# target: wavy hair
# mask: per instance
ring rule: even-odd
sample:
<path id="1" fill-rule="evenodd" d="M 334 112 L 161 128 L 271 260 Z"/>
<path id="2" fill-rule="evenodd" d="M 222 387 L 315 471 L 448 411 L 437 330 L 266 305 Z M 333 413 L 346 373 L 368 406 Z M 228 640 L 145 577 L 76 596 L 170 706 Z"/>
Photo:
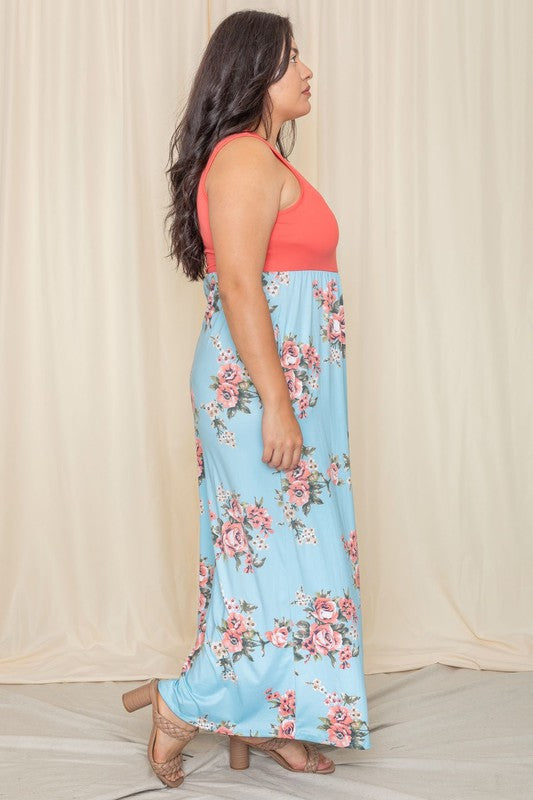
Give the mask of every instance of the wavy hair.
<path id="1" fill-rule="evenodd" d="M 283 76 L 289 64 L 292 26 L 288 16 L 254 10 L 237 11 L 223 19 L 210 37 L 194 79 L 182 116 L 170 140 L 167 176 L 171 198 L 164 225 L 170 220 L 170 249 L 167 256 L 176 260 L 190 281 L 202 280 L 206 273 L 204 246 L 200 233 L 196 203 L 199 178 L 216 143 L 227 135 L 257 128 L 262 122 L 270 135 L 272 104 L 266 89 Z M 283 125 L 275 141 L 284 158 L 289 154 L 282 142 Z M 295 137 L 295 120 L 290 120 L 292 150 Z"/>

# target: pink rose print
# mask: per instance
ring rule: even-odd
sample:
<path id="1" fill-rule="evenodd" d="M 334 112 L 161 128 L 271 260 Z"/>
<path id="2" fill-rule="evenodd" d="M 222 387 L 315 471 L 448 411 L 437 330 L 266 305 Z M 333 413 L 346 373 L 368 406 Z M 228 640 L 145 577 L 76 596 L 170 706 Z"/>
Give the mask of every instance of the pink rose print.
<path id="1" fill-rule="evenodd" d="M 272 631 L 267 631 L 265 635 L 269 641 L 277 647 L 286 647 L 289 630 L 286 626 L 274 628 Z"/>
<path id="2" fill-rule="evenodd" d="M 312 657 L 315 661 L 328 656 L 333 666 L 339 665 L 340 669 L 350 668 L 350 660 L 359 654 L 359 648 L 357 643 L 358 633 L 356 622 L 355 606 L 348 590 L 344 590 L 344 596 L 336 598 L 329 597 L 330 591 L 323 590 L 313 596 L 305 594 L 302 586 L 292 603 L 303 607 L 307 619 L 299 619 L 293 631 L 294 660 L 303 660 L 306 664 Z"/>
<path id="3" fill-rule="evenodd" d="M 211 571 L 205 563 L 201 560 L 199 570 L 199 583 L 200 587 L 205 587 L 208 583 L 210 577 Z"/>
<path id="4" fill-rule="evenodd" d="M 345 344 L 345 326 L 344 309 L 342 305 L 338 313 L 332 313 L 329 318 L 328 323 L 328 338 L 331 343 L 343 345 Z"/>
<path id="5" fill-rule="evenodd" d="M 348 645 L 344 645 L 339 651 L 339 659 L 340 663 L 339 665 L 340 669 L 345 669 L 350 668 L 350 660 L 352 657 L 352 648 Z"/>
<path id="6" fill-rule="evenodd" d="M 210 402 L 201 404 L 201 408 L 206 411 L 219 441 L 232 447 L 236 447 L 235 436 L 226 423 L 224 419 L 230 420 L 238 413 L 250 413 L 250 404 L 254 399 L 260 404 L 259 396 L 243 363 L 237 353 L 228 348 L 223 349 L 220 335 L 210 337 L 213 344 L 219 351 L 217 359 L 219 367 L 216 375 L 211 375 L 212 382 L 208 387 L 214 390 L 214 396 Z"/>
<path id="7" fill-rule="evenodd" d="M 333 723 L 328 730 L 328 737 L 331 743 L 334 743 L 342 747 L 347 747 L 350 745 L 351 737 L 351 729 L 337 723 Z"/>
<path id="8" fill-rule="evenodd" d="M 241 635 L 247 630 L 247 619 L 241 614 L 234 612 L 232 612 L 228 615 L 226 623 L 227 625 L 227 630 L 230 630 L 235 633 Z"/>
<path id="9" fill-rule="evenodd" d="M 328 342 L 330 347 L 330 354 L 323 361 L 341 366 L 342 361 L 345 357 L 346 340 L 345 333 L 345 323 L 343 299 L 343 295 L 337 296 L 338 292 L 337 281 L 333 278 L 327 282 L 327 289 L 321 289 L 318 285 L 318 279 L 313 280 L 313 295 L 322 309 L 323 319 L 321 326 L 321 334 L 322 340 Z"/>
<path id="10" fill-rule="evenodd" d="M 348 726 L 353 720 L 346 706 L 337 704 L 330 706 L 327 717 L 334 723 L 340 724 L 346 726 Z"/>
<path id="11" fill-rule="evenodd" d="M 269 643 L 262 638 L 256 629 L 253 613 L 258 607 L 242 599 L 239 603 L 232 598 L 230 602 L 226 602 L 227 614 L 216 628 L 221 633 L 221 639 L 211 643 L 211 648 L 222 671 L 223 679 L 237 680 L 237 676 L 233 669 L 233 665 L 243 656 L 247 657 L 250 661 L 254 661 L 254 652 L 259 646 L 263 656 L 265 645 Z"/>
<path id="12" fill-rule="evenodd" d="M 232 385 L 238 385 L 242 380 L 243 376 L 243 372 L 238 364 L 232 361 L 222 364 L 217 374 L 220 382 Z"/>
<path id="13" fill-rule="evenodd" d="M 338 464 L 332 460 L 329 467 L 326 472 L 332 482 L 337 486 L 339 479 L 339 475 Z"/>
<path id="14" fill-rule="evenodd" d="M 278 712 L 281 717 L 285 718 L 289 716 L 294 716 L 295 710 L 295 693 L 293 690 L 289 690 L 283 695 L 279 699 Z"/>
<path id="15" fill-rule="evenodd" d="M 320 372 L 320 356 L 317 350 L 313 345 L 305 343 L 301 343 L 300 348 L 303 360 L 307 365 L 308 369 L 317 374 Z"/>
<path id="16" fill-rule="evenodd" d="M 271 520 L 270 516 L 264 507 L 250 504 L 247 509 L 247 517 L 253 529 L 261 529 L 265 527 L 269 527 Z"/>
<path id="17" fill-rule="evenodd" d="M 216 728 L 214 732 L 216 733 L 229 735 L 233 735 L 235 733 L 234 732 L 233 728 L 230 728 L 226 725 L 221 725 Z"/>
<path id="18" fill-rule="evenodd" d="M 305 683 L 312 686 L 314 690 L 322 692 L 325 696 L 324 703 L 328 707 L 327 716 L 319 717 L 320 723 L 316 730 L 323 730 L 325 737 L 324 743 L 340 747 L 348 747 L 356 749 L 364 749 L 369 732 L 367 721 L 363 720 L 361 712 L 356 706 L 361 697 L 344 694 L 339 695 L 335 692 L 328 692 L 320 680 L 316 678 Z"/>
<path id="19" fill-rule="evenodd" d="M 197 467 L 197 477 L 199 481 L 203 476 L 203 449 L 201 441 L 197 435 L 195 438 L 196 445 Z"/>
<path id="20" fill-rule="evenodd" d="M 325 484 L 323 477 L 316 468 L 311 468 L 307 457 L 316 449 L 302 445 L 302 456 L 296 467 L 292 470 L 278 470 L 282 476 L 282 489 L 276 491 L 279 504 L 283 503 L 284 494 L 288 496 L 289 504 L 301 508 L 304 514 L 308 514 L 312 505 L 316 503 L 322 503 L 320 497 L 321 491 Z"/>
<path id="21" fill-rule="evenodd" d="M 315 598 L 313 615 L 323 622 L 330 622 L 332 623 L 337 621 L 339 613 L 336 604 L 328 598 L 321 596 Z"/>
<path id="22" fill-rule="evenodd" d="M 242 638 L 239 634 L 231 630 L 227 630 L 222 637 L 222 641 L 226 649 L 231 653 L 236 653 L 242 651 L 243 647 L 243 643 Z"/>
<path id="23" fill-rule="evenodd" d="M 307 410 L 315 405 L 317 401 L 319 384 L 318 379 L 321 370 L 319 353 L 311 342 L 298 342 L 295 335 L 286 335 L 281 345 L 278 344 L 281 365 L 283 369 L 291 400 L 297 407 L 297 418 L 307 418 Z"/>
<path id="24" fill-rule="evenodd" d="M 310 487 L 308 482 L 295 480 L 290 475 L 289 480 L 289 484 L 288 493 L 290 502 L 298 506 L 302 506 L 308 502 L 310 497 Z"/>
<path id="25" fill-rule="evenodd" d="M 290 738 L 294 738 L 295 724 L 295 692 L 292 688 L 281 694 L 278 691 L 274 692 L 271 687 L 265 691 L 266 698 L 273 708 L 277 709 L 277 723 L 271 723 L 272 735 L 277 737 Z"/>
<path id="26" fill-rule="evenodd" d="M 266 557 L 260 558 L 258 551 L 268 549 L 267 539 L 273 532 L 271 516 L 263 505 L 263 499 L 255 499 L 253 503 L 242 502 L 238 493 L 226 491 L 220 484 L 216 493 L 222 498 L 218 505 L 220 516 L 211 511 L 210 515 L 213 544 L 215 549 L 215 558 L 233 559 L 238 570 L 244 562 L 243 572 L 248 573 L 253 572 L 255 568 L 261 567 L 265 562 Z"/>
<path id="27" fill-rule="evenodd" d="M 332 651 L 339 650 L 342 646 L 342 637 L 340 633 L 336 631 L 329 625 L 320 625 L 317 623 L 312 623 L 309 628 L 309 636 L 303 641 L 303 647 L 312 654 L 327 655 Z"/>
<path id="28" fill-rule="evenodd" d="M 279 648 L 282 648 L 288 645 L 292 647 L 292 642 L 289 642 L 289 635 L 292 625 L 292 620 L 284 618 L 279 619 L 275 618 L 273 629 L 265 632 L 265 636 L 270 643 Z"/>
<path id="29" fill-rule="evenodd" d="M 214 381 L 210 388 L 216 389 L 216 397 L 219 404 L 228 410 L 228 417 L 232 414 L 239 403 L 240 395 L 241 383 L 245 383 L 242 371 L 236 363 L 231 361 L 222 364 L 216 376 L 212 376 Z"/>
<path id="30" fill-rule="evenodd" d="M 358 548 L 357 531 L 355 529 L 350 532 L 348 539 L 343 536 L 341 538 L 343 545 L 351 560 L 353 567 L 354 584 L 358 590 L 360 588 L 359 573 Z"/>
<path id="31" fill-rule="evenodd" d="M 304 393 L 300 396 L 298 404 L 299 414 L 298 413 L 299 418 L 303 418 L 307 416 L 306 412 L 310 405 L 310 394 Z"/>
<path id="32" fill-rule="evenodd" d="M 291 476 L 293 480 L 298 481 L 305 481 L 313 475 L 312 471 L 307 462 L 301 459 L 294 469 L 290 471 Z M 315 448 L 307 448 L 306 455 L 310 453 Z"/>
<path id="33" fill-rule="evenodd" d="M 225 554 L 233 558 L 238 552 L 242 552 L 248 548 L 248 540 L 242 526 L 238 523 L 226 522 L 222 524 L 221 533 L 217 543 Z"/>
<path id="34" fill-rule="evenodd" d="M 239 387 L 228 383 L 219 383 L 217 387 L 217 402 L 225 408 L 228 409 L 232 409 L 237 406 L 239 399 Z"/>
<path id="35" fill-rule="evenodd" d="M 300 514 L 308 515 L 314 504 L 322 504 L 321 493 L 326 484 L 324 477 L 318 470 L 317 466 L 312 457 L 315 448 L 304 444 L 302 448 L 301 457 L 296 467 L 291 470 L 278 470 L 281 477 L 281 489 L 276 489 L 276 498 L 279 505 L 283 507 L 286 524 L 293 530 L 297 544 L 316 544 L 317 540 L 313 529 L 307 527 Z"/>
<path id="36" fill-rule="evenodd" d="M 344 597 L 339 600 L 339 606 L 345 618 L 349 620 L 353 619 L 356 615 L 356 608 L 352 598 Z"/>
<path id="37" fill-rule="evenodd" d="M 330 484 L 336 486 L 341 486 L 345 484 L 351 487 L 350 459 L 348 453 L 343 453 L 342 458 L 343 462 L 341 466 L 341 457 L 337 454 L 330 453 L 329 456 L 330 460 L 330 464 L 325 474 L 328 487 L 329 490 Z"/>
<path id="38" fill-rule="evenodd" d="M 289 369 L 295 369 L 299 364 L 302 357 L 298 346 L 292 339 L 285 339 L 282 346 L 281 363 L 284 368 Z"/>
<path id="39" fill-rule="evenodd" d="M 232 409 L 236 407 L 239 401 L 240 395 L 240 387 L 244 380 L 243 372 L 236 362 L 230 361 L 221 365 L 216 377 L 218 381 L 217 390 L 217 402 L 227 409 Z"/>
<path id="40" fill-rule="evenodd" d="M 279 728 L 278 733 L 275 735 L 281 738 L 294 738 L 295 724 L 294 719 L 287 719 L 289 718 L 281 720 Z"/>

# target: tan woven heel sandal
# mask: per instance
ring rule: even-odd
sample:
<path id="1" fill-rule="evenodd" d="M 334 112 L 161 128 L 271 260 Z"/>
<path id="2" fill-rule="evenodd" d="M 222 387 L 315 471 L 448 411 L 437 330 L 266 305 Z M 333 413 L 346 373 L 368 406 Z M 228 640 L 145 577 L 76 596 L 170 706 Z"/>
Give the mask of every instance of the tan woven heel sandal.
<path id="1" fill-rule="evenodd" d="M 184 781 L 184 775 L 182 767 L 182 751 L 163 762 L 155 762 L 153 755 L 157 728 L 175 738 L 184 740 L 184 745 L 195 736 L 198 731 L 198 727 L 185 727 L 186 723 L 179 725 L 160 714 L 158 708 L 158 679 L 154 678 L 148 683 L 122 694 L 123 705 L 129 713 L 152 703 L 153 726 L 148 744 L 148 758 L 152 768 L 163 783 L 172 788 L 179 786 Z"/>
<path id="2" fill-rule="evenodd" d="M 320 758 L 320 752 L 315 743 L 300 740 L 307 752 L 307 760 L 303 768 L 298 769 L 293 767 L 277 750 L 293 739 L 273 737 L 264 742 L 258 742 L 252 743 L 237 734 L 229 735 L 230 743 L 230 766 L 234 769 L 245 769 L 249 767 L 249 751 L 250 747 L 262 750 L 288 770 L 296 772 L 313 772 L 323 774 L 335 772 L 335 763 L 325 768 L 318 769 Z"/>

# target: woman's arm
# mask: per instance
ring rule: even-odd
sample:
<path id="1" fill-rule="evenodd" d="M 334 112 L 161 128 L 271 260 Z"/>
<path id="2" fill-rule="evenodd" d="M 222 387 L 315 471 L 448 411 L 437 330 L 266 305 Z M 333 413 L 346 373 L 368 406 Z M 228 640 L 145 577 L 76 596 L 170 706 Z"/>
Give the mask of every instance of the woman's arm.
<path id="1" fill-rule="evenodd" d="M 270 236 L 278 211 L 283 181 L 269 147 L 251 137 L 239 137 L 225 145 L 216 156 L 206 179 L 210 227 L 214 246 L 220 297 L 232 338 L 263 403 L 263 461 L 276 468 L 293 469 L 299 461 L 303 437 L 292 407 L 288 388 L 280 361 L 267 301 L 262 286 L 262 275 Z"/>

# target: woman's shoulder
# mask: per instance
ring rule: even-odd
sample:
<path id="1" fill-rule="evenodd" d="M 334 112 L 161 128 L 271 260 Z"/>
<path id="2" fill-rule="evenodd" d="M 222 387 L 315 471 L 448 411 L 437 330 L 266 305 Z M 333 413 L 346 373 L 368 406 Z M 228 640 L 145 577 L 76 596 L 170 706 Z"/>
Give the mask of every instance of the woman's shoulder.
<path id="1" fill-rule="evenodd" d="M 232 134 L 220 140 L 215 146 L 211 154 L 205 171 L 204 184 L 207 193 L 211 184 L 226 180 L 231 175 L 249 173 L 258 179 L 271 179 L 277 174 L 276 167 L 276 159 L 272 157 L 269 144 L 256 136 L 244 134 Z"/>

